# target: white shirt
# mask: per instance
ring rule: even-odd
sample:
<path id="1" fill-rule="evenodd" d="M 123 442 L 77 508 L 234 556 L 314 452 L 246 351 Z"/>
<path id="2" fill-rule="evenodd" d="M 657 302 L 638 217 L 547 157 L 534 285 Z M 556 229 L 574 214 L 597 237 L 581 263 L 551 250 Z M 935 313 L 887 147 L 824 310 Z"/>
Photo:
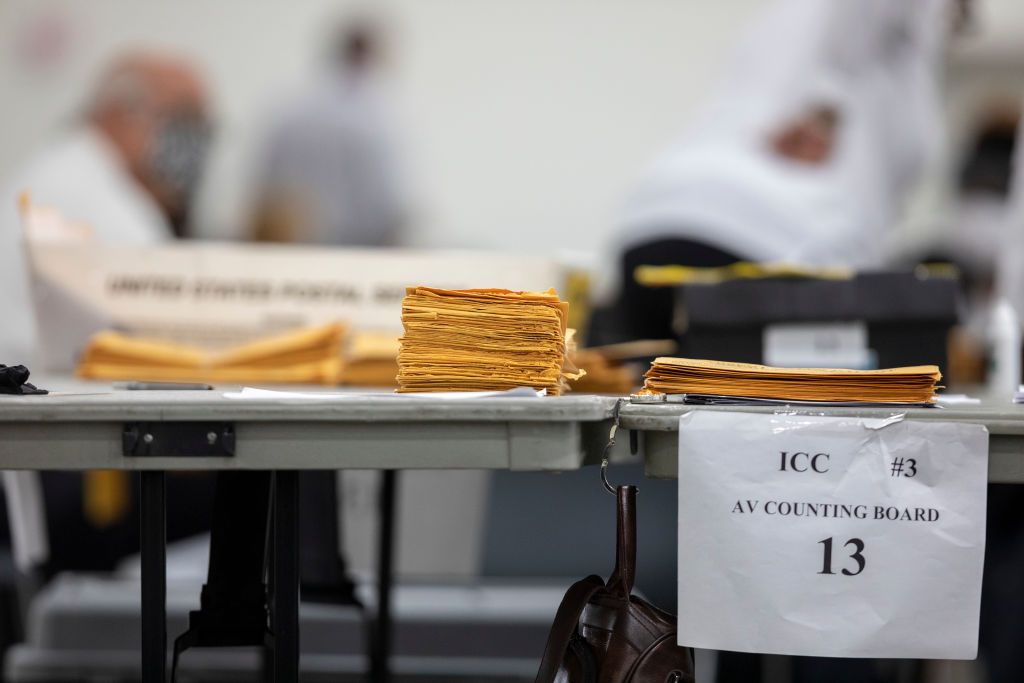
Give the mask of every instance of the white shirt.
<path id="1" fill-rule="evenodd" d="M 4 183 L 0 195 L 0 301 L 3 307 L 3 324 L 0 328 L 0 363 L 31 365 L 35 336 L 21 221 L 17 208 L 17 197 L 22 192 L 30 192 L 33 204 L 55 208 L 68 218 L 91 225 L 98 242 L 133 245 L 157 243 L 172 237 L 171 229 L 159 207 L 143 187 L 134 179 L 123 165 L 117 152 L 101 133 L 84 126 L 70 132 L 37 156 L 19 173 Z"/>
<path id="2" fill-rule="evenodd" d="M 259 182 L 259 195 L 286 200 L 291 218 L 300 222 L 296 230 L 299 240 L 319 243 L 364 246 L 389 246 L 395 244 L 406 207 L 399 170 L 396 129 L 385 101 L 373 82 L 365 76 L 332 73 L 326 75 L 278 112 L 268 136 Z"/>
<path id="3" fill-rule="evenodd" d="M 918 176 L 939 127 L 939 103 L 936 93 L 940 51 L 944 41 L 946 0 L 784 0 L 776 4 L 743 42 L 726 80 L 684 137 L 650 167 L 625 209 L 622 248 L 658 238 L 677 237 L 707 243 L 747 259 L 825 265 L 871 266 L 880 264 L 882 235 L 891 225 L 907 191 Z M 839 112 L 838 137 L 831 156 L 823 165 L 812 165 L 785 159 L 771 149 L 771 137 L 796 117 L 821 104 Z"/>

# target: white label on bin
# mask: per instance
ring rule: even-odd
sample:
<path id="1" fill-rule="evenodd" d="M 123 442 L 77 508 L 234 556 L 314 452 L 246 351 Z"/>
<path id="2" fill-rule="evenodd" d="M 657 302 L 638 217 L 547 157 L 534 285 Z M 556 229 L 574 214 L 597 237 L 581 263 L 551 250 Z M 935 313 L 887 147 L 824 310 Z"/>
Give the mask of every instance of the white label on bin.
<path id="1" fill-rule="evenodd" d="M 703 410 L 681 416 L 679 436 L 679 571 L 678 640 L 681 645 L 712 649 L 792 655 L 846 657 L 971 659 L 976 658 L 985 534 L 988 433 L 983 425 L 936 421 L 746 413 Z"/>
<path id="2" fill-rule="evenodd" d="M 792 367 L 811 367 L 869 369 L 874 367 L 874 360 L 868 345 L 868 329 L 864 321 L 833 323 L 783 323 L 767 325 L 763 333 L 763 351 L 764 363 L 771 366 Z"/>

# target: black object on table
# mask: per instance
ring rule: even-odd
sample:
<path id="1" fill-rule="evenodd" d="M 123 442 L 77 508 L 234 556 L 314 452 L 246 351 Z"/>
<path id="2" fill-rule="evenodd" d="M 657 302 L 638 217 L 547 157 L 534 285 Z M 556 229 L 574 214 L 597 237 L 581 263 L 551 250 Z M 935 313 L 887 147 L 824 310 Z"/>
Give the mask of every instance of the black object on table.
<path id="1" fill-rule="evenodd" d="M 961 299 L 959 282 L 955 277 L 926 275 L 913 272 L 865 272 L 848 279 L 778 278 L 727 281 L 715 284 L 691 283 L 674 288 L 678 306 L 684 307 L 687 327 L 679 339 L 683 356 L 716 360 L 763 363 L 764 328 L 777 323 L 809 323 L 862 322 L 866 325 L 869 347 L 877 352 L 879 368 L 935 364 L 946 373 L 946 333 L 957 322 Z"/>
<path id="2" fill-rule="evenodd" d="M 0 394 L 19 395 L 44 395 L 49 392 L 39 388 L 28 382 L 30 371 L 23 365 L 9 366 L 0 364 Z"/>

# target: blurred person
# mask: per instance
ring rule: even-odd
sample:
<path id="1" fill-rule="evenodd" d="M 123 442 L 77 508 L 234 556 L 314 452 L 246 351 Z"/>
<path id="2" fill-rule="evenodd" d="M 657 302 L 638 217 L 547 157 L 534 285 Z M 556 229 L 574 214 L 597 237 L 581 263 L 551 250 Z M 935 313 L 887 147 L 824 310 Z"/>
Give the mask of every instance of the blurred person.
<path id="1" fill-rule="evenodd" d="M 0 363 L 30 365 L 35 335 L 17 196 L 28 191 L 34 203 L 55 208 L 71 219 L 88 225 L 97 242 L 121 245 L 145 245 L 161 243 L 183 233 L 192 194 L 200 175 L 210 135 L 206 89 L 194 68 L 175 56 L 139 52 L 116 58 L 102 74 L 88 97 L 83 117 L 29 161 L 0 189 L 0 293 L 3 297 L 4 324 L 0 326 Z M 42 475 L 50 550 L 47 574 L 67 569 L 88 570 L 112 569 L 119 558 L 138 550 L 138 497 L 126 472 L 61 473 L 53 472 Z M 174 510 L 168 519 L 168 536 L 177 539 L 207 529 L 213 481 L 208 477 L 171 477 L 167 486 L 190 504 Z M 31 474 L 5 472 L 5 486 L 19 486 L 17 477 Z"/>
<path id="2" fill-rule="evenodd" d="M 355 246 L 391 246 L 398 243 L 406 209 L 401 182 L 397 131 L 377 78 L 383 51 L 379 30 L 371 23 L 362 19 L 345 25 L 338 31 L 327 68 L 307 90 L 275 113 L 263 148 L 256 186 L 258 204 L 252 233 L 258 241 L 292 241 Z"/>
<path id="3" fill-rule="evenodd" d="M 21 240 L 22 231 L 17 209 L 17 194 L 29 191 L 34 203 L 56 208 L 70 218 L 90 225 L 98 241 L 114 244 L 152 244 L 183 234 L 191 195 L 199 179 L 209 140 L 207 97 L 203 83 L 191 65 L 175 57 L 140 52 L 117 59 L 102 74 L 87 102 L 84 117 L 29 161 L 4 184 L 0 196 L 0 290 L 3 296 L 8 324 L 0 328 L 0 361 L 9 365 L 30 362 L 34 333 Z"/>
<path id="4" fill-rule="evenodd" d="M 892 226 L 941 134 L 938 78 L 952 0 L 784 0 L 774 3 L 745 39 L 719 88 L 685 135 L 649 168 L 626 204 L 619 240 L 622 308 L 631 337 L 671 337 L 672 292 L 643 288 L 632 279 L 635 266 L 669 264 L 716 267 L 740 261 L 791 262 L 815 266 L 873 267 L 883 263 L 885 232 Z"/>

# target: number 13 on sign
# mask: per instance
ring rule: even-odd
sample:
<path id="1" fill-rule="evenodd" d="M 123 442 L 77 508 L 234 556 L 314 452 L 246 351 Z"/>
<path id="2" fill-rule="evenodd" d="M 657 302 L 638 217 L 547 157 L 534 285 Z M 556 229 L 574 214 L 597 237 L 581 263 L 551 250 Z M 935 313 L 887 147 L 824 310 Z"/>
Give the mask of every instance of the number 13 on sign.
<path id="1" fill-rule="evenodd" d="M 864 542 L 858 538 L 851 538 L 844 545 L 844 547 L 853 545 L 855 548 L 853 552 L 850 556 L 856 563 L 857 567 L 855 571 L 851 571 L 845 568 L 842 569 L 842 574 L 848 576 L 857 576 L 864 570 L 866 563 L 863 553 L 865 546 Z M 832 550 L 833 540 L 831 537 L 818 542 L 824 546 L 823 550 L 824 558 L 822 571 L 818 572 L 820 574 L 827 574 L 831 575 L 836 573 L 832 570 Z"/>

